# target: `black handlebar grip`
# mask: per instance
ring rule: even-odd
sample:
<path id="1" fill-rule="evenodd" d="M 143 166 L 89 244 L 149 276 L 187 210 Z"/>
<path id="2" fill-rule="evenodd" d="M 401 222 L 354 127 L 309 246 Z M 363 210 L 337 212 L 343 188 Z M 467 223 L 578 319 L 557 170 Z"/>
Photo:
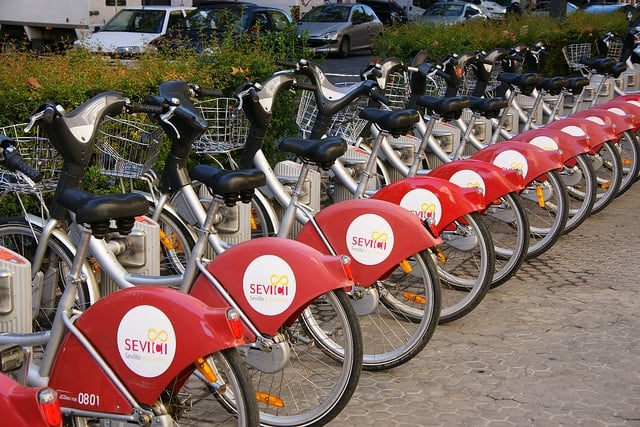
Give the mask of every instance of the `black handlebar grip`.
<path id="1" fill-rule="evenodd" d="M 0 139 L 0 146 L 2 150 L 0 157 L 8 169 L 12 171 L 18 171 L 23 173 L 35 182 L 39 182 L 43 179 L 43 175 L 25 162 L 14 143 L 10 138 L 3 136 Z"/>
<path id="2" fill-rule="evenodd" d="M 312 92 L 316 90 L 316 86 L 312 85 L 304 84 L 297 83 L 299 84 L 296 84 L 296 89 L 303 90 L 312 91 Z"/>
<path id="3" fill-rule="evenodd" d="M 391 102 L 385 95 L 381 93 L 376 91 L 371 91 L 370 96 L 374 101 L 378 102 L 383 105 L 388 106 L 389 106 Z"/>
<path id="4" fill-rule="evenodd" d="M 281 66 L 287 68 L 297 68 L 298 64 L 299 63 L 282 60 L 276 60 L 275 63 L 276 65 Z"/>
<path id="5" fill-rule="evenodd" d="M 198 86 L 197 92 L 198 96 L 211 97 L 222 97 L 224 94 L 221 90 L 217 89 L 207 88 L 205 88 Z"/>
<path id="6" fill-rule="evenodd" d="M 130 113 L 137 113 L 158 114 L 162 114 L 165 110 L 166 107 L 161 105 L 143 104 L 135 102 L 132 102 L 127 106 Z"/>
<path id="7" fill-rule="evenodd" d="M 452 77 L 447 73 L 441 70 L 436 70 L 435 75 L 436 75 L 442 78 L 447 81 Z"/>

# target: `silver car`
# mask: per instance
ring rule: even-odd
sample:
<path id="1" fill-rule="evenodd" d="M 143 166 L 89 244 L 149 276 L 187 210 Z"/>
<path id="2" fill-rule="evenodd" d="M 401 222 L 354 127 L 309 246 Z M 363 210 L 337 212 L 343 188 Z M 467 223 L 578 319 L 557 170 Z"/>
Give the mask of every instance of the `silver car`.
<path id="1" fill-rule="evenodd" d="M 347 57 L 351 51 L 372 48 L 376 40 L 383 30 L 383 25 L 370 7 L 362 4 L 327 4 L 313 9 L 303 16 L 297 23 L 298 35 L 306 34 L 308 46 L 312 48 L 318 53 L 335 53 L 342 57 Z"/>
<path id="2" fill-rule="evenodd" d="M 448 25 L 473 19 L 487 19 L 486 15 L 481 10 L 478 6 L 464 1 L 439 1 L 429 6 L 419 18 L 419 22 L 423 22 L 440 25 Z"/>

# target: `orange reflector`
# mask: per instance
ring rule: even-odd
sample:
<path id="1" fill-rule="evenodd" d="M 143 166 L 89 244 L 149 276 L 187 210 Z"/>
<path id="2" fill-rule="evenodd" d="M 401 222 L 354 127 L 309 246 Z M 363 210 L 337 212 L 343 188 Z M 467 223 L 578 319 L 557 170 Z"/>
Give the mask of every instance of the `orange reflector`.
<path id="1" fill-rule="evenodd" d="M 622 161 L 623 165 L 628 167 L 632 165 L 632 159 L 628 158 L 622 158 Z"/>
<path id="2" fill-rule="evenodd" d="M 407 300 L 423 305 L 426 304 L 426 299 L 425 297 L 414 294 L 407 292 L 403 292 L 403 297 Z"/>
<path id="3" fill-rule="evenodd" d="M 410 273 L 412 272 L 412 268 L 409 262 L 405 259 L 400 262 L 399 265 L 404 272 L 406 273 Z"/>
<path id="4" fill-rule="evenodd" d="M 161 229 L 160 230 L 160 241 L 164 248 L 169 249 L 167 250 L 172 250 L 174 249 L 173 245 L 171 241 L 165 232 Z"/>
<path id="5" fill-rule="evenodd" d="M 438 248 L 437 247 L 433 248 L 433 252 L 434 251 L 439 262 L 443 264 L 447 262 L 447 258 L 445 254 Z"/>
<path id="6" fill-rule="evenodd" d="M 197 369 L 204 377 L 209 383 L 217 382 L 217 377 L 215 373 L 211 367 L 204 358 L 199 358 L 195 363 Z"/>
<path id="7" fill-rule="evenodd" d="M 607 189 L 610 187 L 611 183 L 611 181 L 607 181 L 603 183 L 600 186 L 601 188 L 606 190 Z"/>
<path id="8" fill-rule="evenodd" d="M 254 215 L 252 215 L 250 219 L 250 224 L 251 230 L 257 230 L 257 222 Z"/>
<path id="9" fill-rule="evenodd" d="M 284 404 L 283 400 L 277 397 L 267 393 L 261 392 L 256 392 L 256 398 L 258 402 L 274 407 L 283 408 Z"/>
<path id="10" fill-rule="evenodd" d="M 545 207 L 544 191 L 542 187 L 543 186 L 537 186 L 536 189 L 537 201 L 539 206 L 543 208 Z"/>

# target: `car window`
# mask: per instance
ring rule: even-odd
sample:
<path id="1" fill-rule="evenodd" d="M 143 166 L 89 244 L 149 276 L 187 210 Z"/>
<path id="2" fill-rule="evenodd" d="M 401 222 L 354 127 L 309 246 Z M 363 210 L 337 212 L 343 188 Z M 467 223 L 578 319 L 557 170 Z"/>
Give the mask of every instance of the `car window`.
<path id="1" fill-rule="evenodd" d="M 274 11 L 269 12 L 273 26 L 274 31 L 284 31 L 289 24 L 289 20 L 285 14 L 280 12 Z"/>
<path id="2" fill-rule="evenodd" d="M 468 6 L 465 12 L 465 18 L 469 18 L 478 15 L 480 12 L 480 10 L 473 7 L 474 6 L 469 5 Z"/>
<path id="3" fill-rule="evenodd" d="M 171 11 L 168 22 L 168 28 L 176 28 L 180 26 L 182 21 L 184 17 L 182 11 Z"/>
<path id="4" fill-rule="evenodd" d="M 350 8 L 331 5 L 321 6 L 313 9 L 301 18 L 301 22 L 347 22 L 349 15 Z"/>
<path id="5" fill-rule="evenodd" d="M 195 31 L 210 30 L 225 31 L 229 26 L 239 22 L 241 15 L 241 10 L 233 8 L 223 8 L 213 9 L 206 9 L 198 10 L 187 17 L 184 23 L 185 27 L 190 30 Z"/>
<path id="6" fill-rule="evenodd" d="M 100 31 L 138 32 L 159 33 L 162 31 L 162 26 L 164 19 L 165 11 L 157 10 L 122 10 L 112 18 Z"/>

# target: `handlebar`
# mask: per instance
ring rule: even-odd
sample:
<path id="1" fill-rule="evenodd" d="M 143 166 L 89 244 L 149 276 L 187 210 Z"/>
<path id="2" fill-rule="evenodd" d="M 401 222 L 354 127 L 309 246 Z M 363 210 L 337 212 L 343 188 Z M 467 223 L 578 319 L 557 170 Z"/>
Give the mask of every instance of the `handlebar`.
<path id="1" fill-rule="evenodd" d="M 43 179 L 43 175 L 26 163 L 20 154 L 15 142 L 10 138 L 2 135 L 0 138 L 0 161 L 5 165 L 8 170 L 21 172 L 33 181 L 37 183 Z"/>

